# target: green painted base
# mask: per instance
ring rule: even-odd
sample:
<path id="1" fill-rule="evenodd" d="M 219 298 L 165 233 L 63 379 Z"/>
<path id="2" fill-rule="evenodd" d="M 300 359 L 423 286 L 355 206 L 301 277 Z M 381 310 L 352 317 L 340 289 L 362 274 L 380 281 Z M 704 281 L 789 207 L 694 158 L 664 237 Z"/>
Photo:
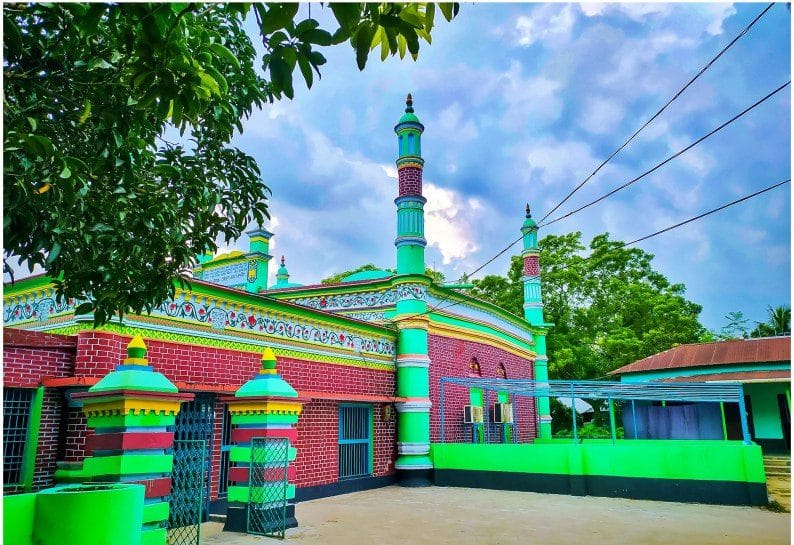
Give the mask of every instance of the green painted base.
<path id="1" fill-rule="evenodd" d="M 169 517 L 169 502 L 163 501 L 164 502 L 153 503 L 144 505 L 142 522 L 145 524 L 148 523 L 160 521 L 167 521 Z"/>
<path id="2" fill-rule="evenodd" d="M 764 506 L 768 503 L 766 484 L 745 482 L 621 477 L 590 475 L 570 475 L 460 470 L 437 470 L 434 474 L 434 485 L 501 490 L 507 490 L 582 496 L 614 497 L 663 501 L 706 503 L 724 505 L 741 505 Z"/>
<path id="3" fill-rule="evenodd" d="M 249 463 L 251 460 L 251 447 L 245 446 L 234 446 L 230 448 L 229 455 L 230 461 L 235 462 Z M 276 453 L 266 449 L 264 459 L 259 462 L 268 464 L 283 461 L 277 457 Z M 288 454 L 287 458 L 290 462 L 294 461 L 297 455 L 297 449 L 291 446 L 288 449 Z"/>
<path id="4" fill-rule="evenodd" d="M 157 528 L 159 529 L 146 530 L 141 533 L 140 545 L 167 545 L 167 530 L 164 528 Z"/>
<path id="5" fill-rule="evenodd" d="M 227 502 L 249 503 L 249 486 L 228 486 Z M 264 487 L 256 487 L 252 494 L 255 500 L 258 498 L 264 498 L 273 495 L 273 491 L 268 489 L 267 492 Z M 288 484 L 286 491 L 286 499 L 291 500 L 295 498 L 296 488 L 294 484 Z M 277 483 L 274 487 L 279 486 Z"/>

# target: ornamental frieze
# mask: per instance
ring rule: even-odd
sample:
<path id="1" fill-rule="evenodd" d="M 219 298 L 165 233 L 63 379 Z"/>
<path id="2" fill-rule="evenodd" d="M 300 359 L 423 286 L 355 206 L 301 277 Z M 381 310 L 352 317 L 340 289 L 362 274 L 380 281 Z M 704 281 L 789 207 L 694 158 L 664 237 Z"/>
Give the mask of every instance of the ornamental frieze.
<path id="1" fill-rule="evenodd" d="M 32 320 L 43 321 L 72 309 L 76 306 L 74 300 L 58 299 L 55 295 L 54 290 L 48 290 L 35 296 L 31 294 L 27 297 L 15 297 L 7 299 L 4 303 L 4 324 L 7 325 Z"/>
<path id="2" fill-rule="evenodd" d="M 291 302 L 306 307 L 330 311 L 345 309 L 369 308 L 393 305 L 398 301 L 408 299 L 424 300 L 427 295 L 427 288 L 420 284 L 403 284 L 386 290 L 316 296 L 292 299 Z"/>
<path id="3" fill-rule="evenodd" d="M 183 296 L 177 299 L 163 303 L 154 309 L 153 314 L 165 315 L 172 318 L 185 319 L 210 325 L 214 329 L 232 332 L 239 331 L 275 336 L 310 343 L 316 343 L 338 348 L 381 355 L 391 356 L 396 354 L 395 344 L 387 339 L 369 337 L 338 328 L 327 327 L 272 312 L 258 312 L 252 309 L 243 309 L 231 306 L 225 307 L 222 302 L 187 300 Z"/>

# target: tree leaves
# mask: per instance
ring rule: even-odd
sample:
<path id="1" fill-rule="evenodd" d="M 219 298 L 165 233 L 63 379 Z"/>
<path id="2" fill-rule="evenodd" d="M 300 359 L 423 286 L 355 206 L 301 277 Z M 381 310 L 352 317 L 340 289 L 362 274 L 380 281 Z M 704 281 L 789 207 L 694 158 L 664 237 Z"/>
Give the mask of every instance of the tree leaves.
<path id="1" fill-rule="evenodd" d="M 390 54 L 398 53 L 401 41 L 413 51 L 418 50 L 418 37 L 428 40 L 434 11 L 423 4 L 330 4 L 339 29 L 322 29 L 316 19 L 297 17 L 302 5 L 291 3 L 240 4 L 146 3 L 98 4 L 33 4 L 10 4 L 4 7 L 4 235 L 6 255 L 18 256 L 30 269 L 39 264 L 54 279 L 59 296 L 84 301 L 79 312 L 92 312 L 98 325 L 118 314 L 149 311 L 173 295 L 175 286 L 186 279 L 199 254 L 215 251 L 218 240 L 235 241 L 249 224 L 267 220 L 269 191 L 253 158 L 230 144 L 235 131 L 243 130 L 242 121 L 265 103 L 295 94 L 293 74 L 297 69 L 309 88 L 327 60 L 318 49 L 347 41 L 356 48 L 357 63 L 363 68 L 370 48 L 386 43 Z M 244 25 L 250 12 L 255 16 L 266 52 L 257 71 L 257 53 Z M 172 129 L 178 128 L 184 142 L 169 142 Z"/>
<path id="2" fill-rule="evenodd" d="M 608 371 L 679 344 L 701 341 L 706 332 L 698 320 L 701 307 L 684 299 L 684 285 L 671 285 L 667 279 L 651 267 L 652 255 L 635 248 L 623 248 L 621 242 L 610 240 L 607 233 L 594 237 L 590 244 L 590 255 L 586 258 L 580 254 L 586 249 L 581 243 L 581 232 L 558 236 L 550 235 L 540 241 L 541 278 L 545 320 L 556 324 L 547 335 L 550 374 L 557 378 L 580 379 L 606 378 Z M 473 293 L 521 316 L 523 300 L 522 258 L 514 257 L 507 277 L 489 276 L 475 282 Z"/>

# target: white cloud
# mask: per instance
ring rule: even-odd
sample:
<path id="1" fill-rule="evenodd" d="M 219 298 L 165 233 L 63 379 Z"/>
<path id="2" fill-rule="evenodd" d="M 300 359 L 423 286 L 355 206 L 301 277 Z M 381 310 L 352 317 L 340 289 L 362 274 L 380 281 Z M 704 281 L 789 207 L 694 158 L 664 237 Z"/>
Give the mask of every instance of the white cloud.
<path id="1" fill-rule="evenodd" d="M 570 39 L 571 32 L 576 20 L 576 15 L 572 4 L 563 5 L 557 4 L 545 4 L 535 8 L 529 16 L 519 16 L 516 20 L 514 31 L 514 38 L 516 45 L 528 47 L 539 41 L 547 45 L 553 45 L 566 42 Z"/>
<path id="2" fill-rule="evenodd" d="M 439 133 L 444 134 L 454 135 L 455 140 L 459 142 L 466 142 L 477 138 L 479 134 L 475 122 L 469 117 L 464 115 L 464 110 L 459 102 L 457 100 L 441 111 L 435 124 Z"/>
<path id="3" fill-rule="evenodd" d="M 607 134 L 616 130 L 619 126 L 625 114 L 625 108 L 615 101 L 604 97 L 592 97 L 586 99 L 584 108 L 580 116 L 580 125 L 588 131 L 594 134 Z"/>
<path id="4" fill-rule="evenodd" d="M 425 207 L 425 236 L 429 246 L 436 246 L 442 255 L 444 265 L 448 265 L 454 260 L 462 259 L 476 252 L 479 248 L 474 239 L 475 227 L 480 218 L 478 213 L 482 208 L 476 199 L 466 199 L 457 192 L 452 190 L 439 187 L 425 181 L 423 193 L 427 200 Z"/>
<path id="5" fill-rule="evenodd" d="M 512 62 L 508 71 L 502 73 L 498 78 L 498 84 L 503 98 L 506 103 L 501 119 L 501 125 L 503 129 L 511 131 L 525 131 L 546 125 L 559 119 L 562 112 L 563 104 L 561 96 L 561 83 L 543 76 L 524 78 L 521 62 Z"/>

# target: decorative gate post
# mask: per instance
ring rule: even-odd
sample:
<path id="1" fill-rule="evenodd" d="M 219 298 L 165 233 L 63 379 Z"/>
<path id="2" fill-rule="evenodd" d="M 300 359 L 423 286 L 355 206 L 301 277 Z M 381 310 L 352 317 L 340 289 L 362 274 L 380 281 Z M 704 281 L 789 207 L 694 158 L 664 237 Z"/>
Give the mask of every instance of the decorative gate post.
<path id="1" fill-rule="evenodd" d="M 171 476 L 173 465 L 173 455 L 164 452 L 173 447 L 173 432 L 166 431 L 166 426 L 173 426 L 181 404 L 193 398 L 193 394 L 179 394 L 177 387 L 162 374 L 153 370 L 146 359 L 146 346 L 139 334 L 128 343 L 126 359 L 86 392 L 73 394 L 73 398 L 83 401 L 88 427 L 94 428 L 94 433 L 87 441 L 87 447 L 92 454 L 83 463 L 83 474 L 92 481 L 138 483 L 146 486 L 141 545 L 165 545 L 167 541 L 167 525 L 169 514 L 168 496 L 171 492 Z"/>
<path id="2" fill-rule="evenodd" d="M 295 495 L 295 469 L 294 462 L 297 452 L 294 446 L 297 435 L 296 427 L 303 404 L 308 400 L 298 398 L 297 392 L 277 373 L 275 353 L 268 346 L 263 353 L 259 373 L 241 386 L 232 397 L 223 399 L 228 405 L 232 425 L 231 439 L 234 444 L 230 450 L 230 461 L 233 465 L 229 470 L 229 479 L 232 483 L 227 490 L 228 503 L 226 524 L 224 530 L 242 532 L 247 532 L 249 501 L 263 503 L 267 499 L 261 494 L 253 494 L 249 485 L 251 478 L 252 443 L 257 437 L 288 440 L 287 469 L 278 476 L 275 471 L 256 476 L 277 486 L 286 486 L 286 504 L 285 528 L 296 527 L 294 499 Z M 280 479 L 280 485 L 269 479 Z"/>

